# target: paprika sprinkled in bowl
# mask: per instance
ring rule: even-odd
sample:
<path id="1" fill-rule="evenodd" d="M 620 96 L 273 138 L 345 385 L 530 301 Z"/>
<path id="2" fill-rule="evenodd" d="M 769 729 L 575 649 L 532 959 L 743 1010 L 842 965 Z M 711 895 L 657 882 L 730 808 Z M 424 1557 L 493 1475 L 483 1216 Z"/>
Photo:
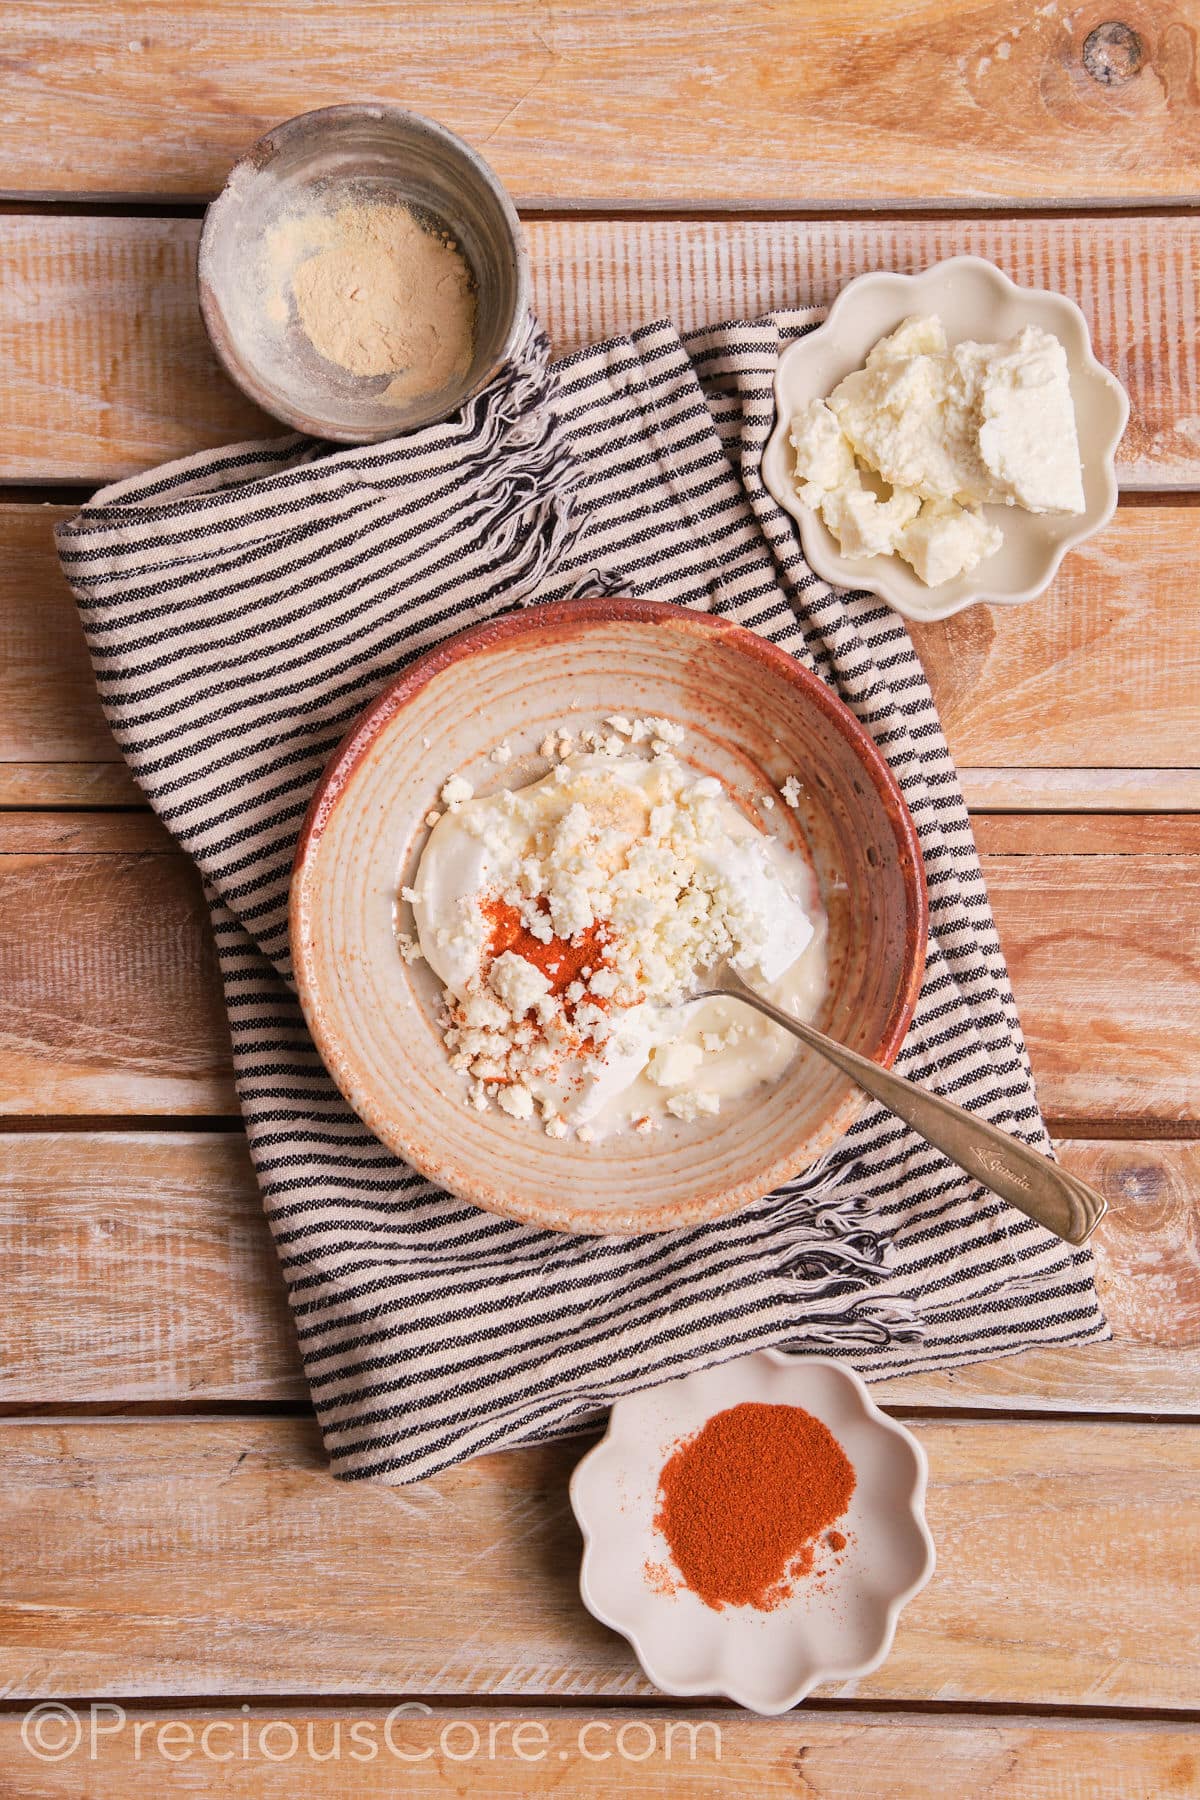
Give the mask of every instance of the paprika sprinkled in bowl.
<path id="1" fill-rule="evenodd" d="M 793 1583 L 813 1570 L 819 1539 L 848 1509 L 856 1485 L 853 1466 L 829 1428 L 801 1407 L 745 1402 L 715 1415 L 693 1436 L 680 1443 L 661 1470 L 655 1523 L 664 1536 L 683 1584 L 713 1609 L 736 1604 L 770 1612 L 793 1595 Z"/>
<path id="2" fill-rule="evenodd" d="M 592 1614 L 627 1637 L 650 1680 L 670 1695 L 720 1694 L 761 1713 L 776 1714 L 798 1703 L 817 1683 L 855 1678 L 878 1667 L 890 1648 L 898 1613 L 932 1575 L 935 1552 L 924 1520 L 925 1458 L 916 1438 L 876 1408 L 862 1380 L 843 1363 L 769 1349 L 616 1400 L 606 1437 L 581 1460 L 571 1480 L 571 1500 L 584 1540 L 580 1593 Z"/>

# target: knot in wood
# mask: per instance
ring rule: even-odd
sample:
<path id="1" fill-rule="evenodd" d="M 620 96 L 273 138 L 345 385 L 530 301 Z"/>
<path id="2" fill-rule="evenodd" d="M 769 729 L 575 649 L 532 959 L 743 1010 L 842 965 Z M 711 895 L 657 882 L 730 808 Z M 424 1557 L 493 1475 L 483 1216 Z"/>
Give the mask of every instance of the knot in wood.
<path id="1" fill-rule="evenodd" d="M 1128 25 L 1116 20 L 1098 25 L 1086 38 L 1083 49 L 1083 64 L 1090 77 L 1102 85 L 1119 85 L 1137 74 L 1144 60 L 1144 47 L 1139 34 Z"/>

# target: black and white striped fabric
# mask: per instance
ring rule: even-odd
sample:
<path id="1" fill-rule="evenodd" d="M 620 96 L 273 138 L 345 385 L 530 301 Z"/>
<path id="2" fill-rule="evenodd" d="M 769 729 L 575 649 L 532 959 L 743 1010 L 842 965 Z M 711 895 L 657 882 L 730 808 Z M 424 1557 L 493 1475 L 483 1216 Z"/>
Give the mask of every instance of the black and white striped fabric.
<path id="1" fill-rule="evenodd" d="M 663 322 L 548 365 L 545 342 L 534 329 L 517 364 L 458 418 L 403 440 L 347 451 L 295 437 L 205 454 L 103 490 L 59 535 L 60 555 L 80 608 L 106 713 L 142 790 L 202 870 L 218 945 L 245 1124 L 334 1473 L 408 1483 L 484 1450 L 564 1433 L 630 1390 L 769 1344 L 843 1354 L 867 1375 L 882 1376 L 1107 1335 L 1085 1251 L 1073 1251 L 978 1187 L 875 1106 L 824 1165 L 732 1218 L 685 1232 L 634 1240 L 570 1238 L 489 1216 L 437 1190 L 384 1150 L 348 1109 L 317 1059 L 291 988 L 286 923 L 289 872 L 299 823 L 324 762 L 363 703 L 408 660 L 445 634 L 510 606 L 618 590 L 716 611 L 770 637 L 822 675 L 874 736 L 894 767 L 921 835 L 933 924 L 925 984 L 900 1066 L 1033 1144 L 1047 1143 L 966 812 L 927 683 L 900 620 L 873 598 L 828 590 L 803 564 L 792 527 L 763 490 L 758 463 L 772 420 L 772 374 L 780 349 L 819 315 L 798 312 L 681 337 Z"/>

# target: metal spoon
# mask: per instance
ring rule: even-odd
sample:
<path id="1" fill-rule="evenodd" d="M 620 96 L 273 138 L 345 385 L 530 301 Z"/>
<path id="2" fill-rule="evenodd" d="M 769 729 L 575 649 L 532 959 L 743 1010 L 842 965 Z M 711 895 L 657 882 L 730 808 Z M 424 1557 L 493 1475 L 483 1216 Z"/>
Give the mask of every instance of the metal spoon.
<path id="1" fill-rule="evenodd" d="M 1071 1244 L 1083 1244 L 1108 1210 L 1104 1197 L 1045 1157 L 970 1112 L 862 1056 L 764 1000 L 727 965 L 718 972 L 715 984 L 694 998 L 734 998 L 756 1009 L 832 1064 L 983 1185 Z"/>

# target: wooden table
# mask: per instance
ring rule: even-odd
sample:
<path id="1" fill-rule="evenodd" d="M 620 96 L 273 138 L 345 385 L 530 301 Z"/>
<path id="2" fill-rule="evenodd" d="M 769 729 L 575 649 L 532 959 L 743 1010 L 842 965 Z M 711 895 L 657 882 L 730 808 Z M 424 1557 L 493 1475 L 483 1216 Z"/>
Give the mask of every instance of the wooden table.
<path id="1" fill-rule="evenodd" d="M 0 1357 L 0 1788 L 15 1796 L 459 1794 L 719 1794 L 912 1797 L 1200 1795 L 1200 969 L 1200 605 L 1200 359 L 1197 355 L 1200 11 L 1195 0 L 1112 0 L 1115 6 L 931 0 L 744 0 L 711 10 L 676 0 L 478 0 L 328 0 L 23 0 L 1 13 L 3 144 L 0 309 L 0 970 L 3 1353 Z M 566 1479 L 577 1445 L 488 1457 L 416 1489 L 338 1488 L 325 1472 L 239 1127 L 214 964 L 197 879 L 140 801 L 104 725 L 49 531 L 99 481 L 264 428 L 213 367 L 194 308 L 193 262 L 201 208 L 236 154 L 268 124 L 311 106 L 370 95 L 432 112 L 481 146 L 523 205 L 541 314 L 560 350 L 660 312 L 684 323 L 830 297 L 858 270 L 917 267 L 966 249 L 1077 298 L 1133 402 L 1118 514 L 1031 606 L 971 612 L 916 634 L 964 780 L 1046 1111 L 1067 1163 L 1107 1192 L 1113 1208 L 1095 1248 L 1114 1341 L 888 1383 L 878 1394 L 927 1444 L 939 1567 L 878 1673 L 771 1723 L 720 1706 L 664 1707 L 621 1642 L 580 1609 Z M 42 1761 L 21 1743 L 30 1698 L 100 1701 L 97 1745 Z M 408 1765 L 371 1734 L 405 1697 L 434 1709 L 402 1725 Z"/>

